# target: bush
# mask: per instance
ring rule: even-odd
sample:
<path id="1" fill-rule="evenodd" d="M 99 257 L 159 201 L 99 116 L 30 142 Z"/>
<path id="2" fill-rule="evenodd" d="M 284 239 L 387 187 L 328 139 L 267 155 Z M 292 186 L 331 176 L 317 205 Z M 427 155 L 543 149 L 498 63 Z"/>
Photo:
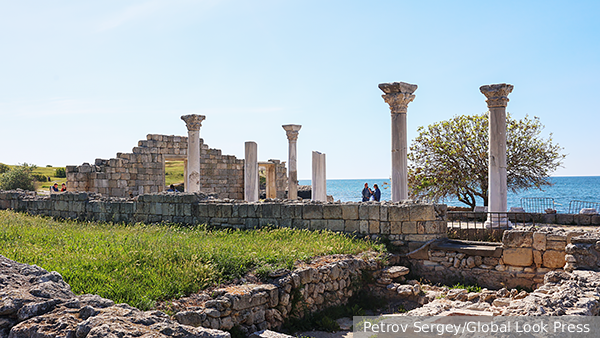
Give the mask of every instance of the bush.
<path id="1" fill-rule="evenodd" d="M 13 190 L 19 188 L 25 190 L 35 191 L 35 187 L 33 183 L 34 179 L 31 172 L 36 166 L 30 166 L 26 163 L 12 168 L 8 171 L 0 175 L 0 190 Z"/>
<path id="2" fill-rule="evenodd" d="M 8 172 L 10 170 L 10 166 L 6 165 L 7 164 L 0 163 L 0 174 L 2 174 Z"/>
<path id="3" fill-rule="evenodd" d="M 66 178 L 66 173 L 65 168 L 57 168 L 55 171 L 55 177 L 62 178 Z"/>
<path id="4" fill-rule="evenodd" d="M 36 181 L 40 182 L 44 182 L 48 181 L 48 177 L 46 175 L 40 174 L 32 174 L 32 176 Z"/>

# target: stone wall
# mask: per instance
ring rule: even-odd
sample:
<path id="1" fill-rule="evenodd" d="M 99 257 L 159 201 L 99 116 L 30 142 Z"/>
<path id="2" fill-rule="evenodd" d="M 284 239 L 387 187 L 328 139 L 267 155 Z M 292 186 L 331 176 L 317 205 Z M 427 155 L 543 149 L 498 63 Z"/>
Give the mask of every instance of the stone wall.
<path id="1" fill-rule="evenodd" d="M 165 161 L 174 160 L 187 160 L 187 137 L 149 134 L 146 140 L 138 141 L 138 146 L 133 148 L 131 153 L 117 153 L 117 157 L 109 160 L 97 159 L 93 165 L 86 163 L 79 166 L 66 166 L 68 191 L 82 191 L 100 193 L 106 196 L 121 197 L 161 192 L 165 189 Z M 244 180 L 243 175 L 243 166 L 244 160 L 231 155 L 222 155 L 221 150 L 209 148 L 200 138 L 201 153 L 200 160 L 201 183 L 201 191 L 205 193 L 215 193 L 221 198 L 243 199 Z M 284 163 L 277 163 L 278 174 L 277 191 L 284 191 L 287 184 L 287 178 L 285 168 Z"/>
<path id="2" fill-rule="evenodd" d="M 495 288 L 519 286 L 529 288 L 533 288 L 542 283 L 547 272 L 555 270 L 562 270 L 565 265 L 565 249 L 574 237 L 582 235 L 584 231 L 571 231 L 549 227 L 541 228 L 535 228 L 531 227 L 517 230 L 508 230 L 504 232 L 501 244 L 478 242 L 469 243 L 448 241 L 441 243 L 433 243 L 410 255 L 412 268 L 422 276 L 435 282 L 444 281 L 474 283 L 484 287 Z"/>
<path id="3" fill-rule="evenodd" d="M 131 199 L 121 198 L 103 198 L 96 194 L 70 192 L 45 196 L 16 191 L 0 191 L 0 209 L 12 209 L 25 211 L 31 214 L 82 220 L 123 222 L 127 223 L 138 222 L 156 223 L 169 222 L 188 224 L 207 224 L 212 226 L 248 229 L 270 225 L 315 230 L 325 229 L 348 233 L 355 233 L 375 238 L 382 236 L 388 238 L 393 245 L 412 249 L 427 241 L 446 237 L 445 205 L 438 205 L 407 202 L 402 203 L 356 202 L 339 203 L 304 201 L 271 201 L 249 203 L 231 200 L 209 200 L 202 194 L 172 193 L 144 194 Z"/>
<path id="4" fill-rule="evenodd" d="M 565 259 L 566 261 L 565 270 L 570 271 L 577 269 L 600 271 L 600 230 L 597 230 L 593 232 L 586 232 L 584 235 L 571 238 L 571 242 L 567 246 Z"/>
<path id="5" fill-rule="evenodd" d="M 278 277 L 274 277 L 269 284 L 257 284 L 235 285 L 194 296 L 190 298 L 202 300 L 195 306 L 190 306 L 185 298 L 173 305 L 171 311 L 176 312 L 174 317 L 180 324 L 225 330 L 237 326 L 247 333 L 280 327 L 283 322 L 292 315 L 304 315 L 304 309 L 314 312 L 336 305 L 346 304 L 352 295 L 363 286 L 360 279 L 363 271 L 372 271 L 382 267 L 374 258 L 345 255 L 321 258 L 309 266 L 301 267 L 292 272 L 284 271 Z"/>

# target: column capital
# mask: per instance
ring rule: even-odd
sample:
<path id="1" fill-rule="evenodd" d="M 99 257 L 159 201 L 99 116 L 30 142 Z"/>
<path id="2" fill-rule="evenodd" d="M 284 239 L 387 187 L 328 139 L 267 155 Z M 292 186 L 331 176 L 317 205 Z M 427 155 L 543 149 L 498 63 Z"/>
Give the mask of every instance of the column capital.
<path id="1" fill-rule="evenodd" d="M 391 83 L 382 83 L 377 86 L 385 93 L 382 97 L 389 106 L 392 114 L 405 113 L 407 112 L 407 108 L 409 103 L 413 101 L 415 97 L 414 93 L 418 87 L 418 86 L 414 84 L 410 84 L 403 82 L 395 82 Z"/>
<path id="2" fill-rule="evenodd" d="M 184 115 L 180 117 L 186 124 L 188 131 L 199 131 L 201 126 L 202 126 L 202 121 L 205 120 L 206 116 L 202 115 L 192 114 L 188 115 Z"/>
<path id="3" fill-rule="evenodd" d="M 506 107 L 509 101 L 508 96 L 513 90 L 514 86 L 510 84 L 503 83 L 499 84 L 485 85 L 480 87 L 481 93 L 485 95 L 487 99 L 486 101 L 488 108 L 501 107 Z"/>
<path id="4" fill-rule="evenodd" d="M 283 129 L 286 131 L 286 135 L 288 139 L 290 142 L 295 141 L 297 141 L 298 137 L 298 133 L 302 126 L 300 125 L 288 124 L 290 125 L 282 125 Z"/>

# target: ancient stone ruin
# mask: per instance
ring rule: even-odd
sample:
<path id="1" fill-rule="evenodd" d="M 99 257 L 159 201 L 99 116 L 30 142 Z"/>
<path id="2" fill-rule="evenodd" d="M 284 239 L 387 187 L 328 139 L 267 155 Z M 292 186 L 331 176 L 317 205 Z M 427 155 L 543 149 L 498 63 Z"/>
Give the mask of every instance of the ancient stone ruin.
<path id="1" fill-rule="evenodd" d="M 68 191 L 82 191 L 91 192 L 113 197 L 126 197 L 165 191 L 165 161 L 184 161 L 185 176 L 187 179 L 188 145 L 188 137 L 168 135 L 148 134 L 146 140 L 140 140 L 137 146 L 133 148 L 131 153 L 117 153 L 116 158 L 108 159 L 96 159 L 95 163 L 91 165 L 87 163 L 77 166 L 66 166 Z M 204 193 L 212 193 L 221 198 L 244 200 L 244 161 L 231 155 L 223 155 L 220 149 L 211 149 L 199 138 L 200 152 L 199 162 L 200 174 L 200 191 Z M 259 164 L 273 172 L 267 185 L 276 191 L 270 195 L 276 198 L 284 198 L 287 182 L 286 168 L 285 163 L 278 160 L 270 160 Z"/>

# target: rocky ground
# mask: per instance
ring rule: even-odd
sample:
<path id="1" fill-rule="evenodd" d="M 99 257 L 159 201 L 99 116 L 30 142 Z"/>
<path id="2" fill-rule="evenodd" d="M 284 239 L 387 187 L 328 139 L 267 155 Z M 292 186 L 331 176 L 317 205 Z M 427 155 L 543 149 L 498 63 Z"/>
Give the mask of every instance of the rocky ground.
<path id="1" fill-rule="evenodd" d="M 171 320 L 169 316 L 159 311 L 141 311 L 126 304 L 118 304 L 96 295 L 75 295 L 57 272 L 49 272 L 39 267 L 15 262 L 0 255 L 0 338 L 65 337 L 69 338 L 130 337 L 167 337 L 230 338 L 230 334 L 222 331 L 186 326 Z"/>
<path id="2" fill-rule="evenodd" d="M 118 304 L 95 295 L 75 295 L 57 272 L 49 272 L 41 268 L 15 262 L 0 255 L 0 338 L 53 337 L 89 338 L 96 337 L 178 337 L 229 338 L 230 334 L 222 331 L 182 325 L 161 311 L 142 311 L 125 304 Z M 409 272 L 407 268 L 396 266 L 380 271 L 379 278 L 373 288 L 395 300 L 386 308 L 368 315 L 391 314 L 402 316 L 548 316 L 574 315 L 579 316 L 600 316 L 600 272 L 581 270 L 567 272 L 560 270 L 547 273 L 542 286 L 531 292 L 513 289 L 490 290 L 484 289 L 480 292 L 470 292 L 466 290 L 422 284 L 414 280 L 404 281 L 404 276 Z M 347 330 L 333 334 L 315 331 L 299 333 L 299 335 L 323 338 L 350 337 L 350 319 L 340 319 L 340 326 Z M 252 334 L 256 337 L 278 337 L 275 331 Z"/>

